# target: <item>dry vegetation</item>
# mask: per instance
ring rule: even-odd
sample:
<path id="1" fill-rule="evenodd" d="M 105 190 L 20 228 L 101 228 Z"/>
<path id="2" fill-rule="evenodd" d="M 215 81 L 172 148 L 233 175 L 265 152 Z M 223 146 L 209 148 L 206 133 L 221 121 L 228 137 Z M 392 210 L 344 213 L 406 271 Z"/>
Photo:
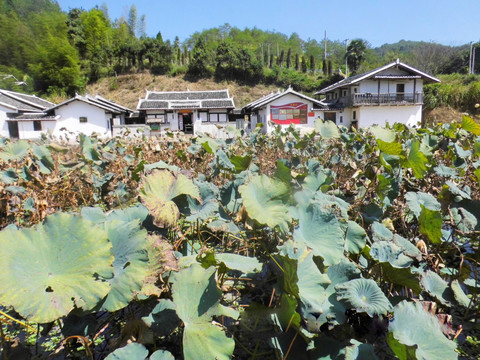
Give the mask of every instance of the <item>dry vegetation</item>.
<path id="1" fill-rule="evenodd" d="M 234 98 L 235 106 L 238 108 L 243 106 L 256 99 L 273 91 L 277 91 L 277 86 L 258 85 L 254 87 L 242 85 L 232 81 L 227 81 L 217 82 L 213 79 L 202 79 L 196 82 L 190 82 L 185 80 L 180 76 L 176 77 L 166 76 L 154 76 L 147 72 L 142 73 L 122 75 L 102 79 L 95 83 L 87 86 L 86 92 L 92 95 L 98 94 L 122 105 L 135 109 L 137 105 L 139 98 L 144 98 L 147 90 L 163 91 L 206 90 L 228 89 L 230 94 Z"/>

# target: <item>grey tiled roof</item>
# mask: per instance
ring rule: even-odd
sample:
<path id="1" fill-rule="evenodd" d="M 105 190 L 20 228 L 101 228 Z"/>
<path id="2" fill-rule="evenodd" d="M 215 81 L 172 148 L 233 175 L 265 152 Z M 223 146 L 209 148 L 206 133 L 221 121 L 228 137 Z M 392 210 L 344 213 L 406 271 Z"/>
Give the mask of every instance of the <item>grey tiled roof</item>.
<path id="1" fill-rule="evenodd" d="M 138 110 L 179 109 L 215 109 L 222 108 L 231 109 L 235 108 L 233 99 L 229 97 L 228 90 L 217 90 L 215 91 L 209 91 L 157 92 L 152 92 L 148 91 L 145 99 L 140 99 L 137 108 Z"/>
<path id="2" fill-rule="evenodd" d="M 233 108 L 235 107 L 232 99 L 229 99 L 225 100 L 205 100 L 201 102 L 202 106 L 202 108 Z"/>
<path id="3" fill-rule="evenodd" d="M 168 109 L 169 104 L 168 101 L 150 101 L 146 100 L 148 101 L 142 101 L 140 104 L 139 109 L 145 110 L 146 109 Z"/>
<path id="4" fill-rule="evenodd" d="M 32 121 L 36 120 L 45 121 L 54 121 L 58 119 L 58 116 L 45 115 L 44 113 L 32 113 L 28 114 L 25 113 L 21 114 L 11 114 L 7 120 L 22 121 Z"/>
<path id="5" fill-rule="evenodd" d="M 220 90 L 218 91 L 184 91 L 162 92 L 150 92 L 146 95 L 148 100 L 194 100 L 217 99 L 229 99 L 228 90 Z"/>
<path id="6" fill-rule="evenodd" d="M 390 74 L 380 74 L 382 71 L 396 67 L 400 68 L 409 74 L 404 76 L 419 76 L 424 79 L 425 82 L 440 82 L 440 80 L 428 74 L 410 66 L 401 62 L 398 60 L 379 68 L 370 71 L 365 73 L 349 77 L 342 80 L 327 87 L 316 92 L 315 94 L 323 94 L 333 90 L 339 88 L 351 85 L 363 80 L 373 77 L 375 74 L 379 74 L 379 78 L 389 76 Z M 396 73 L 394 77 L 399 77 Z"/>
<path id="7" fill-rule="evenodd" d="M 38 97 L 34 95 L 29 95 L 20 93 L 8 92 L 11 94 L 25 101 L 27 101 L 45 109 L 46 109 L 54 105 L 55 104 L 51 102 Z"/>
<path id="8" fill-rule="evenodd" d="M 4 105 L 10 108 L 14 109 L 18 111 L 37 111 L 40 109 L 39 108 L 23 102 L 14 98 L 8 96 L 0 92 L 0 105 Z"/>

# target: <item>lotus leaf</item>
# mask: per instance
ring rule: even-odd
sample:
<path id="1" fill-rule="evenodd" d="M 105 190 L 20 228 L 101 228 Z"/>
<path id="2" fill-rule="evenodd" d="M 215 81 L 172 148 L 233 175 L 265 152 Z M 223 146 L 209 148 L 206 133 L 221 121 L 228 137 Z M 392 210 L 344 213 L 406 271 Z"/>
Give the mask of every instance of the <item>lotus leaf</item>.
<path id="1" fill-rule="evenodd" d="M 391 304 L 376 283 L 376 282 L 370 279 L 354 279 L 335 286 L 337 293 L 337 298 L 340 300 L 345 300 L 358 312 L 365 312 L 370 316 L 383 314 L 385 315 L 392 310 Z"/>
<path id="2" fill-rule="evenodd" d="M 345 236 L 347 229 L 347 224 L 343 217 L 338 217 L 339 210 L 335 203 L 312 201 L 308 206 L 297 209 L 298 225 L 295 229 L 293 234 L 294 240 L 303 242 L 313 250 L 314 255 L 323 257 L 325 265 L 332 265 L 339 262 L 344 256 Z"/>
<path id="3" fill-rule="evenodd" d="M 205 221 L 212 217 L 218 213 L 219 207 L 218 199 L 219 191 L 217 187 L 213 184 L 204 181 L 194 180 L 194 184 L 199 189 L 200 201 L 190 197 L 186 198 L 186 206 L 181 207 L 182 212 L 187 213 L 186 220 L 189 221 L 194 222 L 198 220 Z"/>
<path id="4" fill-rule="evenodd" d="M 143 283 L 148 271 L 147 239 L 146 241 L 147 232 L 143 229 L 140 229 L 138 220 L 127 222 L 123 222 L 119 220 L 113 220 L 105 223 L 105 227 L 109 239 L 113 246 L 113 252 L 115 259 L 113 263 L 114 271 L 114 277 L 109 281 L 111 289 L 102 307 L 111 312 L 116 311 L 128 305 L 135 293 L 141 290 Z"/>
<path id="5" fill-rule="evenodd" d="M 443 305 L 451 306 L 454 299 L 454 295 L 451 289 L 448 285 L 446 281 L 441 278 L 438 274 L 432 271 L 428 270 L 422 274 L 420 283 L 424 290 L 425 290 L 432 296 L 438 299 Z"/>
<path id="6" fill-rule="evenodd" d="M 143 321 L 158 335 L 162 337 L 167 336 L 173 332 L 181 323 L 175 311 L 175 307 L 174 303 L 170 300 L 164 299 L 160 299 L 155 307 L 148 316 L 142 318 Z"/>
<path id="7" fill-rule="evenodd" d="M 388 143 L 394 142 L 396 139 L 396 134 L 394 130 L 376 125 L 369 127 L 368 130 L 374 137 Z"/>
<path id="8" fill-rule="evenodd" d="M 27 156 L 30 146 L 28 142 L 24 140 L 14 141 L 9 143 L 3 147 L 0 153 L 0 159 L 6 162 L 13 161 L 23 160 Z"/>
<path id="9" fill-rule="evenodd" d="M 441 206 L 437 199 L 430 194 L 422 192 L 407 192 L 405 195 L 405 199 L 409 210 L 413 212 L 417 218 L 421 215 L 422 210 L 421 205 L 423 205 L 427 209 L 434 211 L 441 211 Z"/>
<path id="10" fill-rule="evenodd" d="M 442 238 L 442 228 L 443 222 L 442 217 L 439 211 L 433 211 L 426 208 L 422 205 L 420 205 L 422 209 L 421 213 L 418 219 L 420 232 L 426 236 L 433 243 L 440 243 Z"/>
<path id="11" fill-rule="evenodd" d="M 311 313 L 320 313 L 324 299 L 326 295 L 325 290 L 331 282 L 326 274 L 322 274 L 313 260 L 313 253 L 303 243 L 294 243 L 289 240 L 286 244 L 279 248 L 282 261 L 282 268 L 284 275 L 284 286 L 290 293 L 301 300 L 302 304 L 302 314 Z"/>
<path id="12" fill-rule="evenodd" d="M 410 145 L 407 159 L 403 162 L 403 166 L 407 167 L 412 169 L 414 174 L 415 178 L 422 179 L 426 173 L 428 169 L 427 168 L 428 160 L 426 156 L 420 149 L 420 142 L 415 140 L 416 141 L 412 141 Z"/>
<path id="13" fill-rule="evenodd" d="M 148 209 L 154 219 L 154 224 L 160 227 L 174 226 L 179 219 L 180 213 L 178 208 L 174 200 L 178 195 L 189 195 L 201 202 L 199 191 L 192 181 L 184 175 L 180 173 L 174 174 L 166 170 L 159 170 L 148 176 L 143 178 L 143 187 L 140 191 L 140 197 L 142 202 Z"/>
<path id="14" fill-rule="evenodd" d="M 317 120 L 315 123 L 315 129 L 320 135 L 321 136 L 326 139 L 335 139 L 340 137 L 340 133 L 338 128 L 336 124 L 335 123 L 331 121 L 327 121 Z"/>
<path id="15" fill-rule="evenodd" d="M 173 300 L 176 307 L 177 314 L 184 323 L 185 327 L 183 334 L 183 347 L 184 357 L 186 360 L 195 359 L 231 359 L 235 344 L 233 339 L 227 337 L 221 328 L 211 323 L 212 316 L 219 316 L 223 315 L 234 318 L 238 318 L 238 313 L 232 309 L 225 307 L 219 303 L 221 295 L 215 280 L 215 273 L 216 269 L 212 266 L 205 270 L 200 264 L 195 264 L 174 274 L 172 289 Z M 202 348 L 201 352 L 197 351 Z"/>
<path id="16" fill-rule="evenodd" d="M 377 139 L 377 142 L 379 150 L 384 153 L 390 155 L 401 155 L 403 152 L 403 148 L 401 143 L 397 142 L 387 142 L 380 140 L 382 139 Z"/>
<path id="17" fill-rule="evenodd" d="M 35 163 L 39 166 L 40 172 L 41 172 L 45 174 L 50 174 L 55 168 L 55 164 L 50 152 L 46 145 L 34 145 L 33 148 L 33 153 L 37 159 L 38 161 Z"/>
<path id="18" fill-rule="evenodd" d="M 0 285 L 3 289 L 0 295 L 0 304 L 11 305 L 23 316 L 33 321 L 43 323 L 53 321 L 67 314 L 76 307 L 88 310 L 92 308 L 108 293 L 110 286 L 107 280 L 112 277 L 112 262 L 111 245 L 104 230 L 79 216 L 60 213 L 48 217 L 45 223 L 34 227 L 16 230 L 8 228 L 0 232 Z"/>
<path id="19" fill-rule="evenodd" d="M 116 350 L 107 356 L 104 360 L 144 360 L 148 359 L 149 350 L 143 345 L 139 343 L 132 342 L 125 346 Z"/>
<path id="20" fill-rule="evenodd" d="M 240 271 L 245 274 L 249 274 L 259 272 L 262 268 L 262 263 L 255 257 L 249 257 L 231 253 L 216 253 L 215 256 L 216 261 L 220 263 L 224 263 L 227 268 L 234 270 Z"/>
<path id="21" fill-rule="evenodd" d="M 264 175 L 255 176 L 246 184 L 240 186 L 239 191 L 242 196 L 243 203 L 250 218 L 254 219 L 261 224 L 265 224 L 272 228 L 278 226 L 282 231 L 287 231 L 290 218 L 285 200 L 289 193 L 288 188 L 283 182 L 270 178 Z"/>
<path id="22" fill-rule="evenodd" d="M 474 119 L 469 116 L 463 114 L 462 119 L 462 123 L 461 125 L 463 129 L 469 132 L 470 132 L 476 136 L 480 136 L 480 124 L 477 123 Z"/>
<path id="23" fill-rule="evenodd" d="M 456 346 L 454 342 L 449 340 L 443 335 L 440 324 L 435 316 L 425 311 L 420 302 L 410 303 L 412 302 L 403 301 L 394 307 L 394 317 L 389 326 L 389 331 L 393 333 L 394 338 L 404 345 L 417 347 L 415 352 L 417 360 L 428 360 L 433 359 L 452 360 L 457 359 L 458 355 L 455 351 Z M 412 319 L 415 319 L 415 324 L 412 323 Z"/>
<path id="24" fill-rule="evenodd" d="M 174 356 L 168 351 L 164 350 L 156 350 L 149 358 L 149 360 L 175 360 Z"/>

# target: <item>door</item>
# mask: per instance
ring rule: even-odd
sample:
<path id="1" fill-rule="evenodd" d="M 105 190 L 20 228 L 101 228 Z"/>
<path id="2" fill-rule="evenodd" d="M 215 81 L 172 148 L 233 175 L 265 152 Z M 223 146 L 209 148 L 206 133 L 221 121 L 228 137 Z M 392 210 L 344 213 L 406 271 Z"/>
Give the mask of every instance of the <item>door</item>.
<path id="1" fill-rule="evenodd" d="M 183 132 L 187 134 L 193 134 L 192 114 L 193 113 L 187 113 L 189 114 L 183 114 Z"/>
<path id="2" fill-rule="evenodd" d="M 336 123 L 336 113 L 334 112 L 325 112 L 324 117 L 325 121 L 333 121 L 331 122 Z"/>
<path id="3" fill-rule="evenodd" d="M 10 138 L 18 139 L 19 137 L 18 121 L 8 121 L 8 126 L 9 134 Z"/>
<path id="4" fill-rule="evenodd" d="M 405 84 L 396 84 L 396 100 L 399 101 L 403 101 L 405 96 Z"/>

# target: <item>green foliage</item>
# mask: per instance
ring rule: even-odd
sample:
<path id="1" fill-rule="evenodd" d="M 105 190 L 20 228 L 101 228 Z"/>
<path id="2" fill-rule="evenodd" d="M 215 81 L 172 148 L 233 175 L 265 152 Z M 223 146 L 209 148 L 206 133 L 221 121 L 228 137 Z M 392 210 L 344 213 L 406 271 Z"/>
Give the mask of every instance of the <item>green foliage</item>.
<path id="1" fill-rule="evenodd" d="M 28 352 L 47 358 L 55 352 L 65 357 L 155 358 L 332 358 L 364 359 L 387 358 L 413 359 L 474 357 L 478 346 L 478 236 L 479 212 L 478 157 L 480 153 L 475 124 L 468 122 L 415 130 L 402 126 L 352 131 L 341 128 L 302 136 L 294 126 L 267 136 L 257 132 L 241 138 L 217 139 L 202 137 L 108 139 L 80 136 L 78 144 L 68 147 L 51 142 L 47 137 L 36 142 L 0 140 L 0 192 L 0 263 L 2 351 L 8 348 L 9 339 L 17 335 Z M 30 326 L 43 321 L 54 322 L 52 331 L 43 330 L 50 345 L 39 348 Z M 83 346 L 71 346 L 78 340 Z"/>
<path id="2" fill-rule="evenodd" d="M 91 309 L 108 293 L 110 287 L 107 281 L 112 275 L 111 267 L 112 262 L 111 245 L 107 240 L 107 233 L 81 217 L 64 214 L 57 214 L 49 217 L 44 224 L 38 225 L 34 228 L 18 229 L 6 229 L 0 233 L 0 251 L 2 258 L 0 283 L 3 289 L 0 299 L 1 304 L 14 306 L 17 311 L 30 320 L 42 323 L 53 321 L 67 314 L 75 308 Z"/>

